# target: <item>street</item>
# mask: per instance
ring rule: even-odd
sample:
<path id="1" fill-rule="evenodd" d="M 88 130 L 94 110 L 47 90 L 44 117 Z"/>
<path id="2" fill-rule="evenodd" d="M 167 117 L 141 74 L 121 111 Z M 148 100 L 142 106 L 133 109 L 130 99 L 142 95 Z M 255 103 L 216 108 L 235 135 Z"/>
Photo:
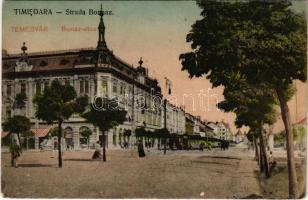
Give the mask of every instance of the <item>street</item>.
<path id="1" fill-rule="evenodd" d="M 19 168 L 12 168 L 10 165 L 10 155 L 7 153 L 2 153 L 2 191 L 5 197 L 42 198 L 156 198 L 242 198 L 252 195 L 261 195 L 261 192 L 257 177 L 258 168 L 257 164 L 253 159 L 253 151 L 248 151 L 245 149 L 229 148 L 231 150 L 223 152 L 216 150 L 209 152 L 190 151 L 174 152 L 168 151 L 166 156 L 162 155 L 162 152 L 149 152 L 145 158 L 138 158 L 136 152 L 117 150 L 107 150 L 107 162 L 89 160 L 93 151 L 84 151 L 64 152 L 62 169 L 57 168 L 57 153 L 52 151 L 40 152 L 31 151 L 23 153 L 19 161 Z"/>

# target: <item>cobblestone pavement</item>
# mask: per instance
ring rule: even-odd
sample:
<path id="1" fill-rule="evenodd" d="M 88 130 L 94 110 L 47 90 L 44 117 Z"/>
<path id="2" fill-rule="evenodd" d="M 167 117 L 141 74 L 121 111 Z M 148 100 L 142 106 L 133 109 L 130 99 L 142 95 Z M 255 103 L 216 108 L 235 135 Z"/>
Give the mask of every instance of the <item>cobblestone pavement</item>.
<path id="1" fill-rule="evenodd" d="M 135 151 L 127 150 L 107 150 L 107 162 L 89 160 L 93 151 L 79 151 L 65 152 L 63 158 L 63 169 L 57 168 L 57 153 L 52 151 L 40 152 L 29 151 L 23 153 L 19 161 L 20 168 L 12 168 L 10 165 L 10 155 L 2 152 L 2 192 L 6 197 L 63 198 L 155 198 L 242 198 L 254 194 L 260 194 L 260 187 L 257 178 L 256 172 L 258 168 L 256 163 L 253 159 L 253 151 L 249 151 L 242 149 L 231 148 L 229 151 L 222 152 L 218 149 L 211 152 L 188 151 L 174 152 L 168 151 L 165 157 L 161 151 L 153 151 L 147 154 L 146 158 L 138 158 Z"/>

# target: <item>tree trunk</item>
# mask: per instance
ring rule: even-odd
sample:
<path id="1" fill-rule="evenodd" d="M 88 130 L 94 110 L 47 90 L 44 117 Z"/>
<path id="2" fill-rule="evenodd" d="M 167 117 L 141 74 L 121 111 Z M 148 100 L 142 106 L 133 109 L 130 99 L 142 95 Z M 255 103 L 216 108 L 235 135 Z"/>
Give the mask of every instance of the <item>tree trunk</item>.
<path id="1" fill-rule="evenodd" d="M 287 102 L 284 96 L 284 92 L 281 88 L 277 88 L 276 90 L 278 98 L 280 103 L 281 113 L 282 118 L 285 128 L 286 133 L 287 151 L 288 172 L 289 182 L 289 198 L 290 198 L 294 199 L 298 197 L 297 184 L 298 186 L 297 180 L 295 162 L 293 144 L 293 133 L 291 127 L 290 116 L 289 109 L 287 103 Z"/>
<path id="2" fill-rule="evenodd" d="M 58 121 L 58 164 L 59 168 L 62 168 L 62 157 L 61 146 L 62 130 L 62 121 Z"/>
<path id="3" fill-rule="evenodd" d="M 269 178 L 270 174 L 269 173 L 269 169 L 267 155 L 264 141 L 263 132 L 263 126 L 262 122 L 259 122 L 260 139 L 260 147 L 262 152 L 264 171 L 267 178 Z"/>
<path id="4" fill-rule="evenodd" d="M 103 136 L 102 134 L 102 136 L 103 140 L 102 138 L 103 148 L 103 161 L 106 162 L 106 143 L 105 139 L 106 141 L 105 136 L 105 131 L 102 131 Z"/>
<path id="5" fill-rule="evenodd" d="M 254 135 L 253 140 L 253 141 L 255 148 L 255 156 L 258 164 L 260 164 L 259 159 L 259 155 L 258 148 L 256 140 L 257 139 Z"/>
<path id="6" fill-rule="evenodd" d="M 22 147 L 20 135 L 21 134 L 17 133 L 18 141 L 20 149 L 21 153 L 22 151 Z"/>
<path id="7" fill-rule="evenodd" d="M 264 161 L 263 160 L 264 158 L 262 154 L 263 154 L 262 148 L 260 143 L 259 145 L 260 157 L 260 162 L 259 166 L 260 168 L 260 172 L 263 173 L 264 171 L 264 163 L 263 165 Z"/>
<path id="8" fill-rule="evenodd" d="M 164 155 L 166 155 L 166 147 L 167 139 L 168 138 L 164 137 Z"/>
<path id="9" fill-rule="evenodd" d="M 270 176 L 269 170 L 268 159 L 268 158 L 265 147 L 264 143 L 264 139 L 261 145 L 261 149 L 260 149 L 262 152 L 262 158 L 264 170 L 264 172 L 267 178 L 271 177 Z"/>

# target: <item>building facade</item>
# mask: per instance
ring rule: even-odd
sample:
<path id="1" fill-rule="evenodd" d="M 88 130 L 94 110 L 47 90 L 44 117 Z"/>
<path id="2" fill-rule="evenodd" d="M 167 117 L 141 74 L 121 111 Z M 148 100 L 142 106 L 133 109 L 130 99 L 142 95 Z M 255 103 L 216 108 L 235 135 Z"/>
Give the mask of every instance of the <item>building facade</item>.
<path id="1" fill-rule="evenodd" d="M 24 115 L 30 119 L 34 129 L 47 128 L 51 128 L 54 126 L 49 125 L 35 117 L 35 107 L 33 100 L 36 94 L 41 93 L 53 80 L 58 79 L 64 84 L 69 84 L 74 87 L 78 96 L 85 95 L 89 97 L 89 100 L 93 101 L 95 97 L 107 97 L 111 99 L 116 99 L 120 106 L 127 111 L 127 121 L 108 132 L 107 148 L 122 146 L 125 141 L 130 140 L 128 132 L 133 130 L 137 127 L 146 125 L 147 129 L 156 129 L 161 128 L 161 101 L 162 97 L 160 88 L 157 81 L 148 75 L 148 71 L 143 65 L 142 58 L 139 62 L 139 66 L 135 68 L 114 55 L 112 51 L 108 49 L 105 39 L 105 27 L 103 17 L 103 12 L 101 12 L 98 30 L 98 42 L 96 48 L 78 49 L 48 52 L 27 53 L 27 48 L 24 42 L 21 54 L 3 54 L 2 79 L 2 119 L 4 120 L 14 115 Z M 63 123 L 64 131 L 64 136 L 66 144 L 72 148 L 77 149 L 82 147 L 84 140 L 80 134 L 81 130 L 90 129 L 92 132 L 89 143 L 92 147 L 99 139 L 101 134 L 98 129 L 90 124 L 85 123 L 84 119 L 77 115 L 73 115 L 71 118 Z M 17 95 L 26 97 L 25 102 L 25 106 L 21 108 L 16 108 L 15 104 Z M 39 136 L 35 136 L 37 141 Z"/>
<path id="2" fill-rule="evenodd" d="M 170 133 L 174 134 L 181 135 L 185 134 L 185 112 L 182 107 L 178 107 L 172 104 L 168 101 L 166 103 L 166 127 Z M 162 121 L 161 123 L 163 128 L 164 124 L 164 113 L 162 110 Z"/>
<path id="3" fill-rule="evenodd" d="M 37 94 L 43 93 L 44 89 L 50 85 L 52 81 L 57 79 L 64 84 L 68 84 L 73 86 L 78 96 L 87 96 L 90 102 L 94 102 L 95 98 L 100 97 L 106 97 L 110 99 L 116 100 L 119 106 L 127 111 L 127 121 L 108 131 L 105 139 L 107 148 L 115 148 L 126 147 L 135 143 L 134 130 L 139 127 L 143 127 L 147 130 L 153 131 L 154 130 L 164 128 L 164 121 L 166 116 L 166 129 L 167 128 L 172 135 L 199 135 L 203 137 L 211 135 L 224 140 L 229 139 L 228 134 L 228 128 L 223 123 L 215 124 L 207 124 L 197 117 L 185 112 L 183 108 L 173 105 L 166 100 L 166 115 L 164 117 L 164 101 L 158 81 L 150 77 L 147 69 L 144 65 L 141 57 L 138 63 L 138 67 L 134 67 L 118 57 L 109 49 L 105 40 L 105 27 L 103 17 L 103 12 L 100 12 L 98 31 L 98 41 L 96 47 L 90 48 L 61 50 L 57 51 L 29 53 L 25 43 L 23 43 L 20 54 L 10 54 L 5 50 L 3 50 L 2 75 L 2 119 L 4 120 L 15 115 L 22 115 L 28 117 L 32 124 L 32 130 L 35 140 L 35 148 L 39 148 L 41 142 L 56 125 L 50 125 L 43 121 L 37 119 L 35 116 L 36 109 L 33 100 Z M 97 141 L 102 141 L 102 134 L 99 129 L 88 123 L 77 114 L 71 116 L 69 119 L 63 122 L 64 133 L 63 137 L 65 147 L 75 149 L 94 147 Z M 89 141 L 80 134 L 86 130 L 92 131 Z M 25 106 L 15 106 L 18 98 L 24 100 Z M 213 135 L 208 133 L 213 131 Z"/>

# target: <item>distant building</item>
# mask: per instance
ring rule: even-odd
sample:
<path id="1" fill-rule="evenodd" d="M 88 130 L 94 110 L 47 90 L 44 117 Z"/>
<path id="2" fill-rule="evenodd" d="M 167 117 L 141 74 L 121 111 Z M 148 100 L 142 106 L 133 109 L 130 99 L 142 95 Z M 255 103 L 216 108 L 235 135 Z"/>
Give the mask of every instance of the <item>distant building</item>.
<path id="1" fill-rule="evenodd" d="M 178 134 L 179 135 L 183 135 L 185 132 L 185 111 L 180 107 L 178 107 L 172 104 L 168 101 L 167 100 L 166 108 L 166 112 L 167 116 L 166 117 L 167 123 L 167 128 L 170 133 Z M 162 115 L 161 119 L 162 121 L 161 123 L 163 128 L 164 124 L 164 113 L 162 110 Z"/>
<path id="2" fill-rule="evenodd" d="M 232 135 L 229 124 L 223 121 L 221 122 L 208 122 L 207 125 L 208 126 L 213 129 L 213 137 L 222 140 L 233 140 Z"/>

